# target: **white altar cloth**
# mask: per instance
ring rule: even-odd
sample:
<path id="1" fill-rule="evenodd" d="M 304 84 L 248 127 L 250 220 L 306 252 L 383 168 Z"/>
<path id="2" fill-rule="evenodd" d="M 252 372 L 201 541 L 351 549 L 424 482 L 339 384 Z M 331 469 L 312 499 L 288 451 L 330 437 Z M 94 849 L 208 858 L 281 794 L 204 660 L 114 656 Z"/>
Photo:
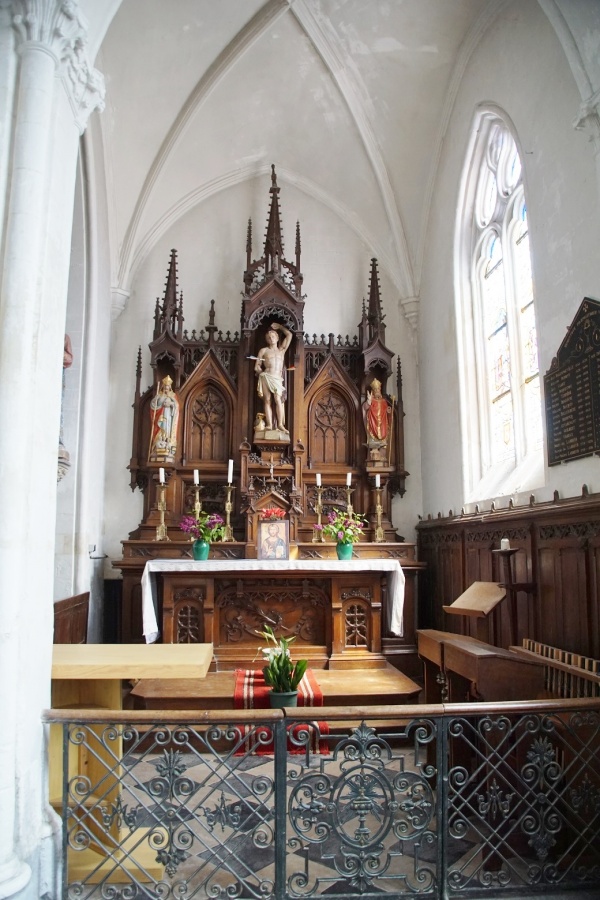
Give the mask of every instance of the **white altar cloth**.
<path id="1" fill-rule="evenodd" d="M 238 577 L 245 572 L 261 570 L 267 574 L 271 572 L 321 572 L 329 574 L 336 574 L 342 572 L 385 572 L 388 576 L 387 609 L 387 625 L 391 634 L 402 637 L 403 633 L 403 613 L 405 576 L 398 561 L 391 559 L 363 559 L 346 561 L 318 560 L 283 560 L 269 561 L 253 559 L 239 560 L 209 560 L 200 562 L 185 560 L 168 560 L 163 559 L 147 561 L 141 580 L 142 595 L 143 633 L 147 643 L 154 643 L 159 638 L 159 630 L 156 613 L 157 605 L 156 575 L 160 573 L 175 572 L 179 571 L 218 574 L 225 576 Z"/>

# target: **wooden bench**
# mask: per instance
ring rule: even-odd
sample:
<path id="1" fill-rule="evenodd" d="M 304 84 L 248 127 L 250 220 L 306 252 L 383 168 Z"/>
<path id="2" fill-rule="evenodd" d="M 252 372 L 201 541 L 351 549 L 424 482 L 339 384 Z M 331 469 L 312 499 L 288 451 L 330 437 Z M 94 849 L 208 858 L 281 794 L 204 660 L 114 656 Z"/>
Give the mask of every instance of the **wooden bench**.
<path id="1" fill-rule="evenodd" d="M 540 660 L 526 660 L 507 650 L 490 645 L 473 637 L 425 628 L 417 632 L 419 654 L 424 664 L 425 678 L 425 703 L 450 702 L 464 702 L 468 699 L 486 702 L 497 702 L 536 699 L 544 692 L 544 679 L 543 666 Z"/>
<path id="2" fill-rule="evenodd" d="M 381 669 L 326 670 L 312 669 L 323 694 L 323 706 L 334 706 L 379 705 L 411 703 L 417 702 L 421 687 L 388 663 Z M 205 710 L 234 709 L 234 693 L 235 671 L 221 672 L 209 672 L 203 679 L 140 679 L 131 690 L 130 696 L 137 708 L 147 709 L 176 710 L 200 709 Z"/>
<path id="3" fill-rule="evenodd" d="M 53 644 L 87 644 L 88 619 L 90 594 L 87 592 L 54 602 L 54 631 Z"/>

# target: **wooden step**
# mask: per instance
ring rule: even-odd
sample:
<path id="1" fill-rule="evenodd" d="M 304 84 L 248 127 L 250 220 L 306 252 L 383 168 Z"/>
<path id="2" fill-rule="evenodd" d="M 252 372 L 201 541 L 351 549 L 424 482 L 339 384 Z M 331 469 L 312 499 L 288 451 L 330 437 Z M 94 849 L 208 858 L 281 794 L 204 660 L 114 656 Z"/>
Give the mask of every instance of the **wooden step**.
<path id="1" fill-rule="evenodd" d="M 418 684 L 389 664 L 382 668 L 313 670 L 314 675 L 323 693 L 323 706 L 339 706 L 400 704 L 417 702 L 420 689 Z M 147 709 L 176 710 L 197 709 L 234 709 L 233 699 L 235 679 L 235 671 L 219 672 L 210 672 L 202 679 L 140 679 L 129 693 L 136 708 Z"/>

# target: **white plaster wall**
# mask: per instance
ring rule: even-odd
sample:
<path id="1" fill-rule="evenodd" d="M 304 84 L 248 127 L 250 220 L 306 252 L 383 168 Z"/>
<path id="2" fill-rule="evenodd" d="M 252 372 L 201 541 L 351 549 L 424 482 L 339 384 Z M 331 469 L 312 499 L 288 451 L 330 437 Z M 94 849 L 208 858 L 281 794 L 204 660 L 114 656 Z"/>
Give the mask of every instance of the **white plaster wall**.
<path id="1" fill-rule="evenodd" d="M 530 230 L 541 374 L 546 372 L 584 296 L 600 298 L 600 269 L 597 250 L 600 225 L 593 147 L 583 132 L 573 130 L 572 125 L 580 100 L 574 79 L 553 29 L 537 4 L 514 3 L 486 34 L 472 56 L 464 74 L 446 134 L 432 206 L 422 284 L 419 339 L 422 448 L 423 506 L 425 514 L 458 512 L 464 502 L 459 405 L 459 373 L 461 362 L 457 355 L 454 287 L 454 229 L 460 182 L 473 116 L 479 104 L 492 103 L 502 108 L 515 125 L 522 154 Z M 600 471 L 597 458 L 593 457 L 545 470 L 545 488 L 534 491 L 537 500 L 550 499 L 555 488 L 563 496 L 579 495 L 583 482 L 592 490 L 600 490 Z"/>
<path id="2" fill-rule="evenodd" d="M 70 337 L 74 363 L 63 372 L 62 420 L 63 444 L 69 455 L 70 468 L 64 478 L 58 483 L 57 494 L 54 600 L 74 595 L 75 591 L 74 578 L 76 555 L 76 525 L 77 475 L 79 459 L 78 447 L 80 422 L 83 344 L 85 299 L 85 235 L 81 172 L 79 171 L 76 185 L 67 306 L 66 331 Z"/>
<path id="3" fill-rule="evenodd" d="M 90 616 L 88 628 L 88 641 L 100 641 L 101 635 L 104 588 L 103 584 L 105 551 L 104 540 L 105 459 L 110 448 L 108 410 L 110 371 L 111 311 L 110 260 L 107 198 L 103 176 L 104 162 L 99 115 L 94 114 L 83 137 L 82 150 L 86 180 L 86 217 L 85 224 L 89 254 L 86 264 L 86 286 L 87 312 L 83 346 L 85 369 L 82 384 L 82 406 L 79 451 L 80 466 L 77 509 L 78 563 L 76 567 L 76 592 L 90 590 Z M 90 544 L 96 547 L 90 558 L 88 551 Z"/>
<path id="4" fill-rule="evenodd" d="M 108 229 L 102 148 L 98 118 L 95 113 L 81 142 L 73 221 L 66 330 L 71 339 L 74 359 L 72 366 L 64 373 L 63 422 L 64 445 L 70 454 L 70 469 L 57 487 L 57 508 L 54 600 L 90 590 L 90 613 L 88 627 L 88 642 L 100 641 L 102 636 L 104 558 L 103 539 L 104 478 L 107 428 L 106 413 L 110 375 L 109 363 L 111 291 L 109 273 Z"/>
<path id="5" fill-rule="evenodd" d="M 131 456 L 132 412 L 138 345 L 142 346 L 143 371 L 142 391 L 153 382 L 147 346 L 152 337 L 155 298 L 163 296 L 171 247 L 178 250 L 179 289 L 183 291 L 186 329 L 203 328 L 208 322 L 210 300 L 215 298 L 217 326 L 223 330 L 239 331 L 247 220 L 253 218 L 253 258 L 261 256 L 269 203 L 269 176 L 236 185 L 212 197 L 185 215 L 159 240 L 136 273 L 127 307 L 114 323 L 111 360 L 110 425 L 106 486 L 106 551 L 112 559 L 121 557 L 120 542 L 138 525 L 141 517 L 141 494 L 130 492 L 127 465 Z M 294 259 L 295 221 L 301 222 L 303 290 L 306 294 L 305 327 L 306 333 L 355 335 L 361 317 L 363 297 L 368 295 L 371 249 L 333 213 L 296 188 L 279 180 L 281 208 L 286 257 Z M 402 360 L 407 441 L 406 466 L 411 473 L 405 498 L 396 502 L 394 521 L 401 533 L 411 535 L 420 501 L 417 377 L 411 328 L 403 316 L 388 277 L 383 271 L 379 276 L 387 328 L 386 343 Z M 107 577 L 114 576 L 107 564 Z"/>

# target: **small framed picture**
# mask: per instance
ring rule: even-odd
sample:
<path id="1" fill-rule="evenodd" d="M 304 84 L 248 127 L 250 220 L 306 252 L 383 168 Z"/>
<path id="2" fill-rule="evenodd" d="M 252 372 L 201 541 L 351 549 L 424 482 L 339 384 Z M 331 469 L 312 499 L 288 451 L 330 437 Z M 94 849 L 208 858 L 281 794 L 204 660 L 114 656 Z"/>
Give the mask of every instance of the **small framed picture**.
<path id="1" fill-rule="evenodd" d="M 289 521 L 285 520 L 267 520 L 258 522 L 258 535 L 257 558 L 263 560 L 285 560 L 289 559 Z"/>

